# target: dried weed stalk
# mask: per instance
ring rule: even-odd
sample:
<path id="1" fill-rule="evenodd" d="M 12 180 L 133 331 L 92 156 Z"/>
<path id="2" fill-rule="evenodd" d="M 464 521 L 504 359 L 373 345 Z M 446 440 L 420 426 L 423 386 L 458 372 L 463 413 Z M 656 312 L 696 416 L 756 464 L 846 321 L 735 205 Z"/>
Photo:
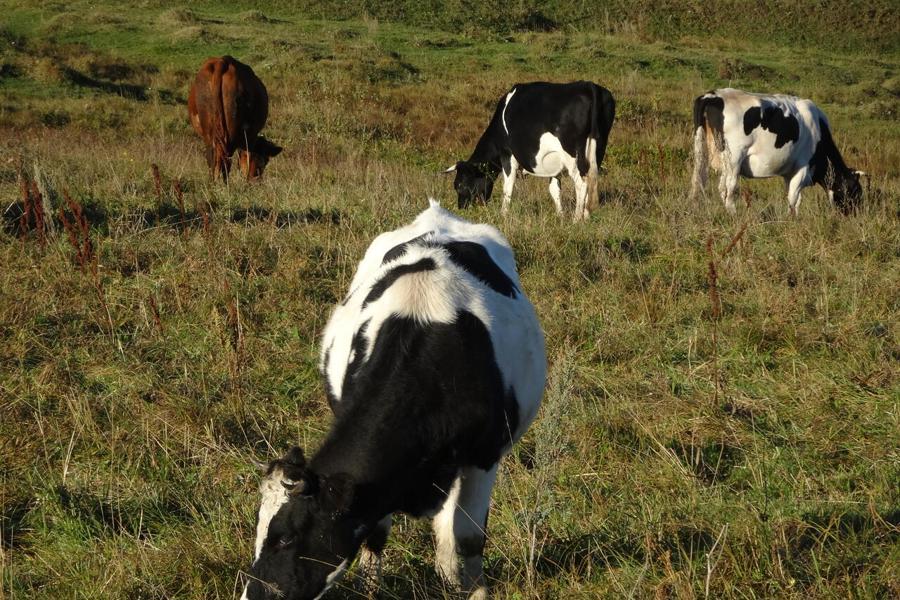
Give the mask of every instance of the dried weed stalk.
<path id="1" fill-rule="evenodd" d="M 154 296 L 150 294 L 147 302 L 150 308 L 154 323 L 160 335 L 164 334 L 163 333 L 163 326 L 160 315 L 157 303 L 156 302 Z"/>
<path id="2" fill-rule="evenodd" d="M 30 230 L 34 229 L 42 249 L 46 244 L 46 237 L 48 222 L 44 210 L 43 197 L 35 181 L 30 181 L 24 172 L 20 169 L 17 177 L 19 184 L 22 201 L 22 212 L 18 220 L 19 236 L 23 243 Z"/>
<path id="3" fill-rule="evenodd" d="M 155 193 L 157 197 L 158 205 L 162 205 L 163 200 L 162 195 L 162 187 L 160 171 L 158 165 L 152 162 L 151 166 L 151 170 L 154 182 Z"/>
<path id="4" fill-rule="evenodd" d="M 184 201 L 183 192 L 180 180 L 175 180 L 173 186 L 173 191 L 178 205 L 180 222 L 185 229 L 185 230 L 189 229 L 188 225 L 186 222 L 186 215 L 184 205 Z"/>
<path id="5" fill-rule="evenodd" d="M 709 294 L 711 307 L 710 316 L 712 324 L 713 361 L 714 381 L 714 402 L 718 404 L 720 383 L 718 363 L 718 323 L 721 313 L 721 306 L 718 288 L 718 273 L 713 245 L 713 236 L 710 235 L 707 241 L 706 248 L 709 259 L 708 264 L 708 274 Z"/>
<path id="6" fill-rule="evenodd" d="M 111 314 L 99 276 L 98 265 L 98 258 L 93 246 L 90 236 L 90 227 L 81 205 L 72 198 L 67 189 L 63 189 L 63 196 L 66 204 L 71 212 L 71 220 L 67 214 L 64 207 L 60 207 L 59 216 L 70 244 L 75 252 L 75 258 L 82 272 L 90 275 L 91 283 L 97 296 L 98 301 L 106 316 L 110 336 L 114 335 L 115 329 Z"/>

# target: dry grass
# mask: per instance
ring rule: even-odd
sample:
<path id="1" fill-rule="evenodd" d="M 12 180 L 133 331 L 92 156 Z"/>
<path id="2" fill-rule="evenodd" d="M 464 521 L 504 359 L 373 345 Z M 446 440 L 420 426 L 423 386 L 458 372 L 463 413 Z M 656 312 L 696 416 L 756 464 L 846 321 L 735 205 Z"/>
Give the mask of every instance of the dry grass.
<path id="1" fill-rule="evenodd" d="M 419 30 L 375 21 L 309 22 L 287 11 L 237 22 L 239 12 L 143 8 L 130 17 L 129 45 L 120 43 L 114 9 L 100 5 L 80 21 L 52 20 L 53 37 L 23 26 L 23 51 L 4 49 L 0 69 L 22 75 L 0 80 L 0 122 L 12 162 L 0 164 L 0 199 L 36 205 L 18 165 L 39 165 L 45 187 L 70 222 L 67 229 L 21 228 L 22 210 L 0 236 L 0 598 L 232 598 L 251 556 L 257 481 L 253 461 L 270 459 L 295 442 L 313 449 L 330 421 L 316 365 L 318 336 L 366 246 L 377 233 L 410 220 L 432 195 L 453 206 L 450 183 L 438 170 L 469 151 L 500 93 L 517 79 L 590 77 L 612 89 L 620 106 L 601 186 L 603 202 L 588 224 L 574 226 L 556 217 L 543 181 L 524 179 L 505 219 L 494 202 L 465 215 L 499 225 L 516 250 L 523 283 L 546 329 L 552 373 L 540 419 L 502 467 L 490 520 L 487 569 L 497 598 L 895 597 L 900 496 L 898 334 L 900 138 L 890 84 L 898 53 L 879 56 L 693 38 L 644 43 L 636 33 L 521 33 L 508 40 Z M 806 191 L 798 219 L 790 219 L 780 184 L 747 182 L 747 204 L 733 220 L 717 200 L 688 203 L 690 103 L 695 94 L 737 74 L 735 84 L 760 88 L 771 84 L 815 97 L 829 115 L 847 160 L 873 174 L 868 200 L 858 215 L 842 217 L 817 190 Z M 220 51 L 219 39 L 231 39 L 268 85 L 273 100 L 267 135 L 286 147 L 259 184 L 212 184 L 182 103 L 194 63 Z M 430 571 L 433 555 L 427 523 L 400 518 L 388 548 L 386 598 L 453 598 Z M 117 72 L 150 82 L 145 98 L 46 78 L 50 55 L 103 83 Z M 214 40 L 188 49 L 169 37 L 186 26 L 207 29 Z M 9 28 L 25 21 L 22 8 L 10 13 Z"/>

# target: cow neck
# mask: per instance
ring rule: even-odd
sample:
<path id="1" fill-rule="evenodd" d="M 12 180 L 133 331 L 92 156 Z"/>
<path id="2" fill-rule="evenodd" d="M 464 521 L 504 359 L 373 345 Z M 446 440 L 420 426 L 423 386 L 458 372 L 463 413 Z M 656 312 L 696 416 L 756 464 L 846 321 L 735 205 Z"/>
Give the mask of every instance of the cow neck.
<path id="1" fill-rule="evenodd" d="M 819 144 L 813 157 L 813 162 L 817 159 L 823 162 L 833 170 L 835 176 L 832 185 L 836 182 L 839 175 L 842 178 L 850 176 L 850 171 L 837 148 L 831 135 L 830 128 L 827 122 L 822 119 L 820 121 L 820 134 L 821 138 Z M 828 183 L 827 168 L 825 169 L 817 169 L 814 173 L 814 180 L 827 189 L 829 189 Z"/>
<path id="2" fill-rule="evenodd" d="M 399 483 L 397 473 L 404 473 L 412 449 L 402 442 L 410 440 L 400 432 L 393 432 L 389 440 L 379 435 L 372 435 L 372 431 L 380 429 L 374 421 L 379 415 L 364 410 L 350 411 L 338 417 L 323 444 L 310 461 L 310 470 L 321 476 L 344 474 L 348 475 L 353 484 L 353 503 L 350 516 L 376 521 L 398 508 L 394 497 Z"/>
<path id="3" fill-rule="evenodd" d="M 474 165 L 486 175 L 492 177 L 496 177 L 501 172 L 501 151 L 496 142 L 497 135 L 505 135 L 503 131 L 498 132 L 496 127 L 490 127 L 482 136 L 479 140 L 468 162 Z"/>

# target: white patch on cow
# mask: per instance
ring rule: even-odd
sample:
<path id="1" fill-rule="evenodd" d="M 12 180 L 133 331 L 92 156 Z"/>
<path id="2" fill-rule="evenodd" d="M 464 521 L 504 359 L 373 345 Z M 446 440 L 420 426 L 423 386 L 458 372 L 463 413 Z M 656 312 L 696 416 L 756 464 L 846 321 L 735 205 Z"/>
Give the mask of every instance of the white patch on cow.
<path id="1" fill-rule="evenodd" d="M 550 132 L 546 132 L 539 138 L 539 148 L 534 158 L 535 168 L 524 168 L 525 172 L 535 176 L 556 178 L 564 171 L 568 172 L 575 186 L 576 194 L 576 207 L 573 217 L 576 222 L 587 217 L 587 203 L 589 188 L 589 179 L 582 176 L 577 167 L 577 158 L 564 150 L 560 140 Z M 589 159 L 589 168 L 596 172 L 598 168 L 596 161 L 596 140 L 589 138 L 586 143 Z M 558 191 L 558 181 L 555 188 L 551 180 L 550 192 L 559 213 L 562 209 Z M 508 197 L 511 193 L 511 186 L 504 186 L 504 204 L 508 206 Z"/>
<path id="2" fill-rule="evenodd" d="M 261 501 L 258 518 L 255 548 L 255 560 L 259 558 L 267 535 L 270 522 L 277 512 L 289 499 L 288 492 L 282 484 L 283 473 L 281 468 L 276 468 L 261 481 L 259 489 L 261 496 Z"/>
<path id="3" fill-rule="evenodd" d="M 526 171 L 534 175 L 544 177 L 556 177 L 564 170 L 570 173 L 577 172 L 576 157 L 569 154 L 564 150 L 559 139 L 549 132 L 544 132 L 539 139 L 539 147 L 534 159 L 536 165 L 532 170 L 526 167 Z"/>
<path id="4" fill-rule="evenodd" d="M 505 117 L 507 107 L 511 99 L 516 92 L 516 88 L 513 88 L 506 96 L 506 100 L 504 106 L 501 116 L 501 118 L 506 134 L 509 135 L 509 132 Z"/>
<path id="5" fill-rule="evenodd" d="M 313 599 L 315 600 L 320 600 L 325 594 L 345 573 L 348 567 L 348 560 L 345 560 L 339 564 L 335 570 L 327 576 L 324 589 Z"/>
<path id="6" fill-rule="evenodd" d="M 384 254 L 398 245 L 426 234 L 428 241 L 438 243 L 455 240 L 472 241 L 483 246 L 491 258 L 516 286 L 521 289 L 511 248 L 497 228 L 483 224 L 472 224 L 437 206 L 430 206 L 410 225 L 378 236 L 372 243 L 358 267 L 351 284 L 352 291 L 345 303 L 336 307 L 324 332 L 320 366 L 339 402 L 346 369 L 350 362 L 352 339 L 367 320 L 365 335 L 366 344 L 364 358 L 368 358 L 381 326 L 388 317 L 398 315 L 413 318 L 422 323 L 450 323 L 460 310 L 471 312 L 484 323 L 490 334 L 499 368 L 506 386 L 512 386 L 519 402 L 520 423 L 515 434 L 516 439 L 527 428 L 538 407 L 542 393 L 546 368 L 543 337 L 532 306 L 523 295 L 511 298 L 498 294 L 472 275 L 459 268 L 441 248 L 409 245 L 403 255 L 387 264 L 382 264 Z M 415 263 L 424 258 L 434 259 L 437 269 L 409 274 L 399 278 L 375 301 L 363 308 L 362 305 L 372 286 L 387 272 L 398 265 Z"/>

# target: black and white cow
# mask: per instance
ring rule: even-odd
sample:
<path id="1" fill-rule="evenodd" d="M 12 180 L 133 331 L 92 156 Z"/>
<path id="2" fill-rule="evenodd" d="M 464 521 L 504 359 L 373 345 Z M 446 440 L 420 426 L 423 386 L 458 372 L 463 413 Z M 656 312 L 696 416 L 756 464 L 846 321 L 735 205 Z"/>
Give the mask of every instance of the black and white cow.
<path id="1" fill-rule="evenodd" d="M 493 116 L 468 160 L 458 162 L 445 172 L 456 172 L 454 187 L 458 195 L 458 207 L 465 208 L 472 200 L 486 201 L 490 198 L 494 181 L 501 171 L 504 175 L 502 211 L 507 213 L 518 169 L 522 169 L 525 173 L 550 178 L 549 190 L 558 213 L 562 213 L 559 176 L 565 169 L 575 183 L 576 201 L 574 217 L 576 221 L 588 216 L 589 205 L 596 204 L 598 171 L 604 157 L 615 114 L 615 104 L 612 94 L 606 89 L 591 82 L 580 81 L 566 84 L 539 82 L 517 84 L 499 100 Z"/>
<path id="2" fill-rule="evenodd" d="M 433 517 L 437 570 L 450 584 L 461 586 L 474 600 L 488 596 L 481 569 L 488 507 L 499 461 L 526 430 L 536 414 L 545 385 L 546 361 L 543 334 L 532 306 L 521 290 L 511 247 L 495 227 L 468 222 L 433 204 L 410 225 L 376 237 L 358 267 L 347 296 L 335 309 L 324 332 L 320 365 L 335 420 L 323 444 L 308 462 L 299 447 L 272 463 L 263 481 L 254 562 L 243 598 L 301 600 L 321 597 L 357 556 L 367 581 L 376 581 L 393 512 Z"/>
<path id="3" fill-rule="evenodd" d="M 812 101 L 791 96 L 756 94 L 730 88 L 711 91 L 695 99 L 694 106 L 694 165 L 691 198 L 704 191 L 710 166 L 720 173 L 719 190 L 728 211 L 734 213 L 739 177 L 755 178 L 782 177 L 785 182 L 791 214 L 796 214 L 803 188 L 816 184 L 823 186 L 836 206 L 846 213 L 858 205 L 862 192 L 859 177 L 864 173 L 847 168 L 834 142 L 826 116 Z"/>

